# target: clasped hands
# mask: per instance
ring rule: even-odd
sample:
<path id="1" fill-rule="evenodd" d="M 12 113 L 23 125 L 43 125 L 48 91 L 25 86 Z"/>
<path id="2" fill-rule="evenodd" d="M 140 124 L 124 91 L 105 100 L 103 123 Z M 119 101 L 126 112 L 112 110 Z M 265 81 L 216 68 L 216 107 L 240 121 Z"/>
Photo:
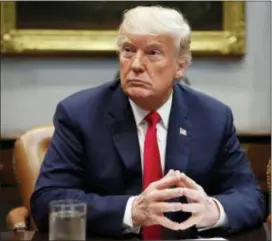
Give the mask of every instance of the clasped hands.
<path id="1" fill-rule="evenodd" d="M 199 185 L 193 180 L 179 171 L 170 170 L 162 179 L 152 183 L 138 196 L 134 200 L 132 204 L 132 220 L 134 225 L 144 227 L 142 226 L 160 225 L 173 230 L 185 230 L 195 225 L 199 228 L 211 227 L 211 226 L 215 225 L 219 218 L 220 212 L 216 202 L 208 196 L 200 185 Z M 181 223 L 178 223 L 171 220 L 164 216 L 164 213 L 169 212 L 176 212 L 178 211 L 189 212 L 193 214 L 188 219 Z M 175 198 L 182 197 L 182 196 L 186 197 L 188 203 L 174 202 L 165 202 L 168 200 Z"/>

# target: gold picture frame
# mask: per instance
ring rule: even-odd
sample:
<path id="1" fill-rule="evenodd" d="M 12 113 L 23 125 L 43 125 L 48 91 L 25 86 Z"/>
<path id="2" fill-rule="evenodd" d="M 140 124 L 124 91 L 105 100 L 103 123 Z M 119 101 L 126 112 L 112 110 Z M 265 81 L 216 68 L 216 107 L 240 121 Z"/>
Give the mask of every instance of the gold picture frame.
<path id="1" fill-rule="evenodd" d="M 16 17 L 15 6 L 16 2 L 1 2 L 1 54 L 31 54 L 84 53 L 116 53 L 116 48 L 115 41 L 116 35 L 116 31 L 100 30 L 66 30 L 16 29 Z M 191 47 L 193 55 L 202 56 L 243 56 L 245 53 L 245 20 L 244 11 L 245 5 L 244 1 L 223 1 L 223 31 L 193 31 Z"/>

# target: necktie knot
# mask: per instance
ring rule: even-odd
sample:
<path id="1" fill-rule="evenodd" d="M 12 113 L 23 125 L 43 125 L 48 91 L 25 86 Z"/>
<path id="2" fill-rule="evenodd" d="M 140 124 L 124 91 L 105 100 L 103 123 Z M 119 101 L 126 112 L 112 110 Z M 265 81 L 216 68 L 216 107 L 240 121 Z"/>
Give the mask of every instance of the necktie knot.
<path id="1" fill-rule="evenodd" d="M 157 124 L 160 120 L 160 115 L 156 112 L 150 112 L 145 118 L 145 119 L 149 124 L 149 126 L 153 126 Z"/>

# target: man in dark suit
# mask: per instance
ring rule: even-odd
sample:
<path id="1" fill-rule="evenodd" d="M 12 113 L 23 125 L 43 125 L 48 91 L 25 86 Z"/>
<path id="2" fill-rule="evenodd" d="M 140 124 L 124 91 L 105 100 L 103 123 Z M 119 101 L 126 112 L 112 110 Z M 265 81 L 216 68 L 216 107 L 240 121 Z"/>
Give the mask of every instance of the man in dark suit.
<path id="1" fill-rule="evenodd" d="M 188 86 L 179 84 L 176 80 L 182 77 L 190 62 L 190 28 L 182 15 L 175 10 L 159 7 L 138 7 L 126 12 L 119 30 L 118 41 L 120 68 L 120 79 L 97 87 L 79 92 L 65 99 L 58 104 L 54 118 L 55 131 L 48 152 L 45 156 L 31 201 L 31 211 L 38 228 L 42 231 L 48 229 L 48 206 L 51 201 L 65 198 L 83 200 L 87 205 L 87 228 L 89 233 L 111 236 L 135 233 L 141 233 L 143 239 L 160 239 L 164 228 L 181 233 L 190 230 L 203 231 L 218 228 L 233 232 L 252 227 L 261 223 L 264 215 L 264 201 L 247 159 L 242 151 L 235 132 L 232 113 L 229 107 L 211 97 L 193 90 Z"/>

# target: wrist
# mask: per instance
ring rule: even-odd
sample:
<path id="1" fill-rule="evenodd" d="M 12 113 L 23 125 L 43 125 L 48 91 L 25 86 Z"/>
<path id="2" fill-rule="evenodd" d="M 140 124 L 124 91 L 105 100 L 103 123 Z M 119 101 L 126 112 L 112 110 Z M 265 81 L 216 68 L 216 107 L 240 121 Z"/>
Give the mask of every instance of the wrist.
<path id="1" fill-rule="evenodd" d="M 208 202 L 209 208 L 208 208 L 210 216 L 210 225 L 208 226 L 215 226 L 218 221 L 220 217 L 220 210 L 217 203 L 213 198 L 209 197 L 208 198 Z"/>
<path id="2" fill-rule="evenodd" d="M 136 227 L 140 227 L 142 222 L 143 219 L 144 221 L 144 218 L 142 214 L 142 212 L 140 212 L 140 208 L 141 204 L 140 206 L 141 200 L 141 194 L 140 196 L 136 196 L 133 201 L 132 204 L 131 214 L 133 226 Z"/>
<path id="3" fill-rule="evenodd" d="M 212 200 L 214 199 L 210 197 L 207 197 L 207 201 L 205 214 L 204 215 L 202 219 L 197 226 L 199 228 L 204 228 L 211 227 L 215 226 L 220 218 L 220 210 L 216 202 L 216 201 Z"/>

